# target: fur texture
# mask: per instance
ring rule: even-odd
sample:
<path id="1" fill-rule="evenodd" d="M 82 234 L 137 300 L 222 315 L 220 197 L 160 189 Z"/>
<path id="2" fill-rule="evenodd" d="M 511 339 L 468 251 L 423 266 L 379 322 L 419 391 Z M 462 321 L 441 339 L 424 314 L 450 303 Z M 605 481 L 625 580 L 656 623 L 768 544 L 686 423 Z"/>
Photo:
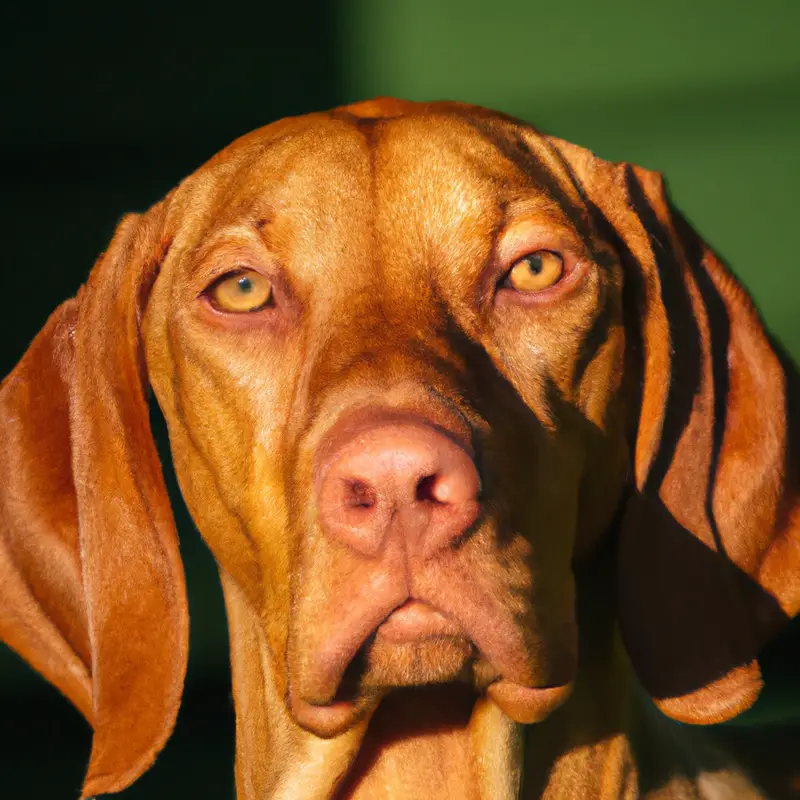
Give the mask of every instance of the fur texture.
<path id="1" fill-rule="evenodd" d="M 779 764 L 754 757 L 746 738 L 693 726 L 726 721 L 753 705 L 762 687 L 758 653 L 800 609 L 800 554 L 795 373 L 775 352 L 746 293 L 668 201 L 660 176 L 627 164 L 613 164 L 498 113 L 457 104 L 414 104 L 384 99 L 271 124 L 232 143 L 144 215 L 126 217 L 80 293 L 57 310 L 0 390 L 0 636 L 74 702 L 94 727 L 94 741 L 83 797 L 121 791 L 149 767 L 171 732 L 179 704 L 188 648 L 185 587 L 174 525 L 148 424 L 147 393 L 151 386 L 167 420 L 175 468 L 188 508 L 218 562 L 228 611 L 237 723 L 236 784 L 240 800 L 339 798 L 580 798 L 791 797 L 800 756 Z M 343 435 L 388 413 L 419 421 L 463 443 L 481 477 L 480 513 L 461 537 L 443 549 L 415 549 L 401 520 L 369 556 L 333 539 L 317 513 L 317 476 Z M 381 636 L 381 625 L 411 597 L 435 608 L 460 633 L 397 644 Z M 225 313 L 209 299 L 218 280 L 244 270 L 260 271 L 273 285 L 270 304 L 252 313 Z M 541 293 L 519 293 L 506 281 L 511 266 L 540 249 L 561 254 L 563 279 Z"/>

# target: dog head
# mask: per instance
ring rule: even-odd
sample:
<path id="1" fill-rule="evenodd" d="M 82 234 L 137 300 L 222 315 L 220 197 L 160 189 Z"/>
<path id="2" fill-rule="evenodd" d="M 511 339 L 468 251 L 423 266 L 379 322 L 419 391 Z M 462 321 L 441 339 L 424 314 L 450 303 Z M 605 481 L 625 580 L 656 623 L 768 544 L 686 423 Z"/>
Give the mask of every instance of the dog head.
<path id="1" fill-rule="evenodd" d="M 634 668 L 663 711 L 683 721 L 720 722 L 750 706 L 760 691 L 757 650 L 800 603 L 800 564 L 788 378 L 744 292 L 668 202 L 659 176 L 627 164 L 611 164 L 502 115 L 463 105 L 378 101 L 280 122 L 245 136 L 213 158 L 146 214 L 125 219 L 78 297 L 59 308 L 2 388 L 2 575 L 7 591 L 0 634 L 76 703 L 96 729 L 86 793 L 120 789 L 147 768 L 169 734 L 179 703 L 187 649 L 185 588 L 175 532 L 148 423 L 147 390 L 151 386 L 167 421 L 174 464 L 187 506 L 222 569 L 261 620 L 276 693 L 299 725 L 322 737 L 335 737 L 367 717 L 393 687 L 459 681 L 488 698 L 517 723 L 538 722 L 567 698 L 579 661 L 573 564 L 618 527 L 620 624 Z"/>

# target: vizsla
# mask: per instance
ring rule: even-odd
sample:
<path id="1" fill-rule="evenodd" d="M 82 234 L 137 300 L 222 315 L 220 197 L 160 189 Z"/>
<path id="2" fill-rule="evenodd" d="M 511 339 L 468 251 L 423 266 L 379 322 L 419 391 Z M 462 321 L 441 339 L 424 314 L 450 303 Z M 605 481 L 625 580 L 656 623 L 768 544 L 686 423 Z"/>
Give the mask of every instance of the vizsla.
<path id="1" fill-rule="evenodd" d="M 759 651 L 800 608 L 800 515 L 793 369 L 777 355 L 747 294 L 669 203 L 659 175 L 628 164 L 613 164 L 501 114 L 463 105 L 380 100 L 275 123 L 235 141 L 145 214 L 126 216 L 77 297 L 59 307 L 0 389 L 0 635 L 87 716 L 95 732 L 83 797 L 120 791 L 148 769 L 169 736 L 179 707 L 187 655 L 187 603 L 177 537 L 148 421 L 148 389 L 152 388 L 168 424 L 174 466 L 188 507 L 218 563 L 227 607 L 237 722 L 236 787 L 240 800 L 339 798 L 449 799 L 790 796 L 791 772 L 756 772 L 702 726 L 731 719 L 752 705 L 762 689 Z"/>

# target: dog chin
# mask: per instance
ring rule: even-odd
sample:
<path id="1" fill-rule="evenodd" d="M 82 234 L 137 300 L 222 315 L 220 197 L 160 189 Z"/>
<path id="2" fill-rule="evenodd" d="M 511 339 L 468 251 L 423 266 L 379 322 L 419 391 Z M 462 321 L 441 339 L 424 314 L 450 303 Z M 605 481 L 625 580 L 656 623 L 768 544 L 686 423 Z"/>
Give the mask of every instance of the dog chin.
<path id="1" fill-rule="evenodd" d="M 476 697 L 495 679 L 496 673 L 477 653 L 475 646 L 465 635 L 432 635 L 417 640 L 398 642 L 382 637 L 379 630 L 360 649 L 346 670 L 333 702 L 323 705 L 309 704 L 293 696 L 291 706 L 296 720 L 301 726 L 323 738 L 339 735 L 373 714 L 386 697 L 396 691 L 418 688 L 432 691 L 437 684 L 444 689 L 458 685 Z"/>
<path id="2" fill-rule="evenodd" d="M 363 655 L 363 674 L 360 682 L 363 689 L 368 690 L 441 683 L 459 680 L 468 681 L 471 677 L 470 663 L 474 653 L 474 646 L 465 636 L 434 636 L 417 641 L 399 643 L 385 640 L 378 635 L 366 649 Z"/>

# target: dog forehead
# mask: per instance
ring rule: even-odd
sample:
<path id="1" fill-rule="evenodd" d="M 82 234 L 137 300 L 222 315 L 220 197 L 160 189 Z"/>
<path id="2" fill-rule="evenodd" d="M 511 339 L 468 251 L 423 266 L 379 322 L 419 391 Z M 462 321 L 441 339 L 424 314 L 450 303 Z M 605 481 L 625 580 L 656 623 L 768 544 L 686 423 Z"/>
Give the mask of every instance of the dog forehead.
<path id="1" fill-rule="evenodd" d="M 180 215 L 181 237 L 194 255 L 211 250 L 211 244 L 229 239 L 229 231 L 258 228 L 258 235 L 301 292 L 319 293 L 319 287 L 344 275 L 329 291 L 345 285 L 350 290 L 394 275 L 404 286 L 414 273 L 424 285 L 443 277 L 462 286 L 487 258 L 503 222 L 513 218 L 522 198 L 523 214 L 548 212 L 548 218 L 570 222 L 559 202 L 559 185 L 545 164 L 546 142 L 533 130 L 503 116 L 454 104 L 413 106 L 413 112 L 380 117 L 356 114 L 341 109 L 282 120 L 248 134 L 222 151 L 188 181 Z M 199 257 L 185 263 L 192 273 Z"/>
<path id="2" fill-rule="evenodd" d="M 512 152 L 522 141 L 517 131 L 524 126 L 526 142 L 535 149 L 541 136 L 529 126 L 498 113 L 477 107 L 447 102 L 425 104 L 384 98 L 323 112 L 283 119 L 245 135 L 221 151 L 196 173 L 219 172 L 237 175 L 237 182 L 268 194 L 289 176 L 295 181 L 305 180 L 311 185 L 325 184 L 331 190 L 354 179 L 385 183 L 400 182 L 407 187 L 412 179 L 418 182 L 415 191 L 395 196 L 395 202 L 420 198 L 419 189 L 426 188 L 446 195 L 454 186 L 453 177 L 467 177 L 476 182 L 482 177 L 509 179 L 520 178 L 522 159 Z M 536 158 L 528 151 L 528 161 Z"/>
<path id="3" fill-rule="evenodd" d="M 361 227 L 404 229 L 407 235 L 416 227 L 421 235 L 441 236 L 445 229 L 488 215 L 514 197 L 553 199 L 540 175 L 538 134 L 526 127 L 525 145 L 516 130 L 520 124 L 495 113 L 454 104 L 400 104 L 408 113 L 388 114 L 385 106 L 375 109 L 372 102 L 354 107 L 358 114 L 346 108 L 281 120 L 240 138 L 208 162 L 188 181 L 209 199 L 213 229 L 250 220 L 292 216 L 318 228 L 343 227 L 353 232 Z"/>

